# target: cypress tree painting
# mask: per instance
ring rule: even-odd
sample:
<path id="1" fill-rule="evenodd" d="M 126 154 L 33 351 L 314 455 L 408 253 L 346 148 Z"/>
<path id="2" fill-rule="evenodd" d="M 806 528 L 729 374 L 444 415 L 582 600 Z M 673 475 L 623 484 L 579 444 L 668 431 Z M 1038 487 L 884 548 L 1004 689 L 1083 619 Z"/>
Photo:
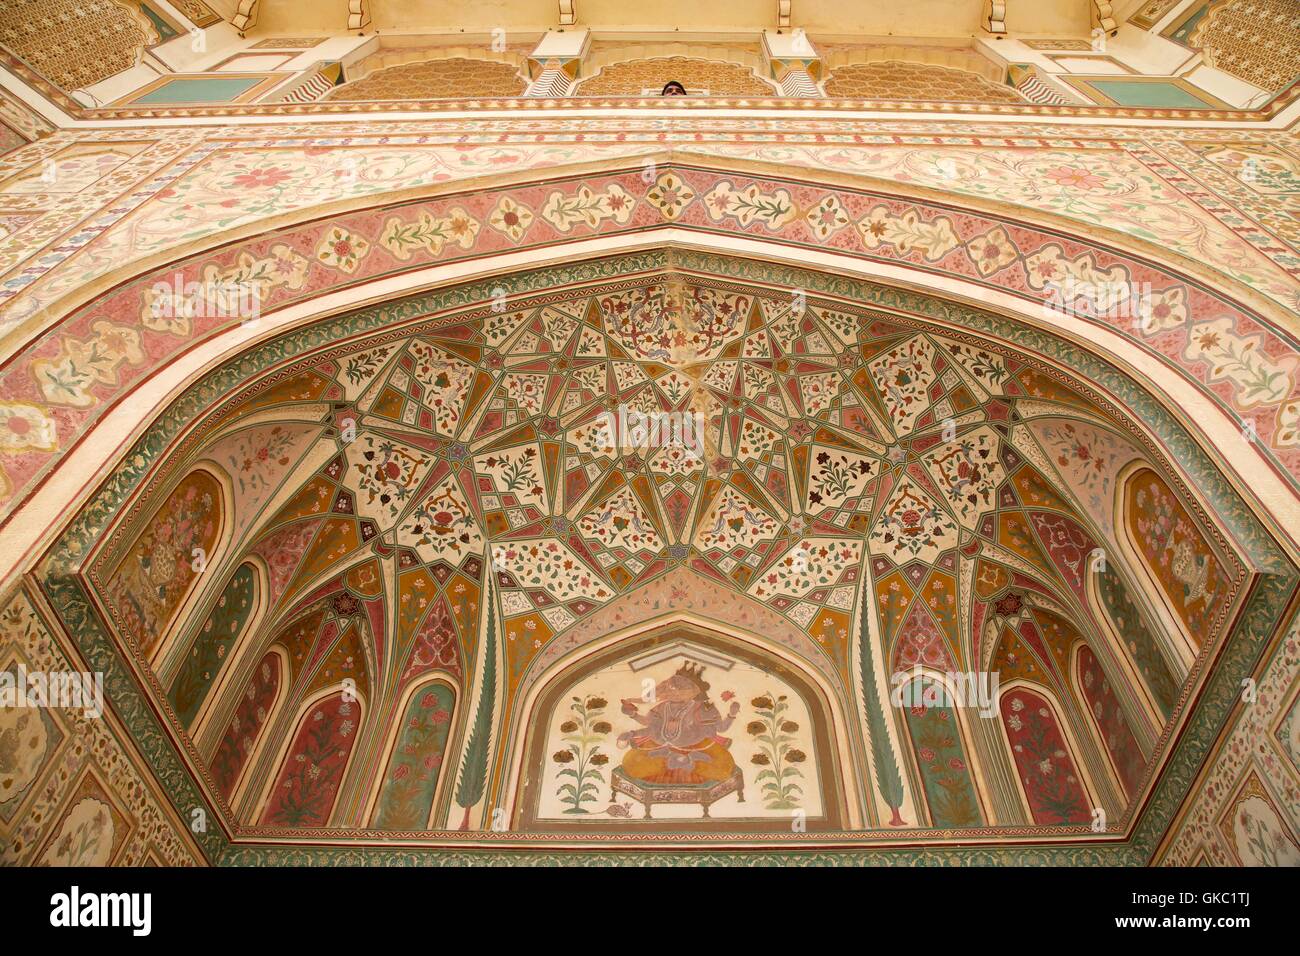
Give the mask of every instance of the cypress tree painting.
<path id="1" fill-rule="evenodd" d="M 858 625 L 862 690 L 867 722 L 867 727 L 877 785 L 883 798 L 890 807 L 892 814 L 889 824 L 894 827 L 906 825 L 899 812 L 904 796 L 903 786 L 889 741 L 884 715 L 876 689 L 873 656 L 868 619 L 869 578 L 864 575 L 864 585 L 861 593 Z"/>
<path id="2" fill-rule="evenodd" d="M 456 802 L 464 811 L 460 829 L 469 829 L 470 810 L 482 799 L 488 772 L 496 691 L 496 603 L 493 565 L 489 555 L 485 573 L 487 581 L 486 595 L 487 617 L 483 661 L 483 682 L 472 728 L 461 765 L 460 777 L 456 793 Z"/>

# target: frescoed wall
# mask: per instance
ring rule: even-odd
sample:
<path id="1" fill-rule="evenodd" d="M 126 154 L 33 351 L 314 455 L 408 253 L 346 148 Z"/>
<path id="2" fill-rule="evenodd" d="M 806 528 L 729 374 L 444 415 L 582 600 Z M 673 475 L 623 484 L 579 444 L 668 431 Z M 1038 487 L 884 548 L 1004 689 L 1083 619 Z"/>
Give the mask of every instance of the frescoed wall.
<path id="1" fill-rule="evenodd" d="M 822 793 L 823 762 L 832 759 L 815 729 L 827 721 L 814 702 L 805 701 L 795 689 L 750 661 L 670 644 L 668 648 L 606 665 L 559 693 L 542 737 L 541 782 L 534 806 L 525 811 L 539 823 L 580 821 L 589 816 L 636 825 L 637 821 L 780 820 L 786 825 L 798 815 L 813 821 L 824 819 L 827 796 Z"/>
<path id="2" fill-rule="evenodd" d="M 176 709 L 179 718 L 186 727 L 190 726 L 209 693 L 226 659 L 234 650 L 238 639 L 256 610 L 257 570 L 252 564 L 243 564 L 238 568 L 200 628 L 173 682 L 169 697 Z"/>
<path id="3" fill-rule="evenodd" d="M 1027 803 L 1034 820 L 1039 823 L 1077 824 L 1092 820 L 1091 803 L 1074 755 L 1060 725 L 1051 702 L 1046 697 L 1029 690 L 1018 688 L 1002 696 L 1001 704 L 1004 723 Z"/>
<path id="4" fill-rule="evenodd" d="M 1161 865 L 1184 866 L 1200 862 L 1218 866 L 1296 866 L 1300 861 L 1295 848 L 1300 844 L 1300 788 L 1296 782 L 1300 769 L 1300 635 L 1294 620 L 1251 677 L 1251 700 L 1242 700 L 1234 709 L 1225 732 L 1195 784 L 1192 797 L 1180 813 L 1173 830 L 1161 846 L 1156 859 Z"/>
<path id="5" fill-rule="evenodd" d="M 361 710 L 358 702 L 341 691 L 314 704 L 304 713 L 267 798 L 260 823 L 291 828 L 323 827 L 329 822 L 354 743 Z"/>
<path id="6" fill-rule="evenodd" d="M 1132 543 L 1142 559 L 1142 566 L 1155 580 L 1186 629 L 1192 642 L 1198 645 L 1211 636 L 1224 601 L 1227 583 L 1222 565 L 1187 512 L 1157 474 L 1149 469 L 1143 469 L 1131 477 L 1125 486 L 1124 513 Z"/>
<path id="7" fill-rule="evenodd" d="M 946 691 L 941 684 L 921 678 L 908 687 L 906 713 L 907 729 L 921 778 L 930 820 L 935 827 L 947 829 L 978 826 L 985 821 L 968 744 L 963 739 L 964 730 L 956 707 L 945 698 Z"/>
<path id="8" fill-rule="evenodd" d="M 373 826 L 380 830 L 427 830 L 439 782 L 444 775 L 447 746 L 455 707 L 454 690 L 444 683 L 434 681 L 417 689 L 402 717 L 373 818 Z"/>
<path id="9" fill-rule="evenodd" d="M 282 679 L 282 658 L 274 652 L 268 652 L 256 669 L 254 678 L 242 695 L 212 758 L 211 769 L 217 789 L 227 801 L 231 801 L 237 784 L 255 749 L 262 738 L 262 732 L 273 712 L 274 705 L 279 695 Z"/>
<path id="10" fill-rule="evenodd" d="M 1102 741 L 1126 794 L 1131 797 L 1136 793 L 1142 777 L 1145 762 L 1138 744 L 1128 724 L 1128 719 L 1094 653 L 1085 645 L 1077 651 L 1077 678 L 1088 711 L 1095 722 L 1097 734 Z"/>
<path id="11" fill-rule="evenodd" d="M 983 40 L 894 50 L 846 39 L 783 58 L 758 41 L 620 46 L 602 36 L 567 57 L 537 58 L 517 41 L 485 60 L 453 47 L 287 28 L 303 11 L 268 14 L 284 28 L 240 38 L 201 2 L 92 4 L 50 20 L 56 2 L 25 0 L 0 20 L 0 583 L 0 670 L 82 667 L 104 674 L 109 716 L 0 704 L 0 860 L 27 863 L 418 861 L 448 849 L 487 861 L 504 846 L 530 864 L 643 851 L 645 858 L 1068 863 L 1295 864 L 1300 783 L 1295 637 L 1283 628 L 1299 582 L 1300 400 L 1297 269 L 1300 156 L 1287 112 L 1300 94 L 1275 46 L 1243 43 L 1278 3 L 1136 4 L 1124 35 L 1149 51 L 1200 50 L 1199 77 L 1150 76 L 1073 28 L 997 43 L 1032 66 L 1011 74 Z M 187 283 L 240 288 L 239 314 L 185 292 Z M 194 73 L 125 77 L 143 59 L 198 64 Z M 74 22 L 97 31 L 92 64 L 63 43 Z M 181 52 L 192 23 L 232 49 Z M 688 87 L 682 101 L 650 97 L 670 78 Z M 1066 77 L 1080 58 L 1113 75 Z M 196 806 L 220 825 L 186 829 Z"/>
<path id="12" fill-rule="evenodd" d="M 960 331 L 916 316 L 937 302 L 883 292 L 874 308 L 810 273 L 764 272 L 777 289 L 735 281 L 752 262 L 651 253 L 607 261 L 605 285 L 563 291 L 564 271 L 552 271 L 497 312 L 463 289 L 358 316 L 346 347 L 305 335 L 293 363 L 209 413 L 183 413 L 185 436 L 173 453 L 191 460 L 258 436 L 301 435 L 254 496 L 242 478 L 237 540 L 213 547 L 216 565 L 173 604 L 194 609 L 152 666 L 166 667 L 177 736 L 211 772 L 214 798 L 235 828 L 261 836 L 323 832 L 360 842 L 391 832 L 437 843 L 440 833 L 506 830 L 613 846 L 639 832 L 729 840 L 832 833 L 886 847 L 896 834 L 925 833 L 942 842 L 1131 826 L 1128 813 L 1165 753 L 1162 729 L 1185 716 L 1183 686 L 1206 676 L 1186 637 L 1196 627 L 1208 649 L 1220 642 L 1177 575 L 1201 566 L 1223 621 L 1246 581 L 1235 543 L 1191 519 L 1194 506 L 1170 471 L 1164 450 L 1065 368 L 1090 367 L 1071 347 L 1040 338 L 1037 353 L 1009 346 L 1011 322 L 970 310 Z M 207 472 L 188 471 L 135 538 L 98 535 L 86 581 L 105 589 L 107 622 L 164 540 L 189 543 Z M 1256 541 L 1243 514 L 1223 512 L 1238 540 Z M 661 416 L 660 445 L 627 425 Z M 1119 548 L 1116 515 L 1138 548 Z M 1184 560 L 1182 541 L 1215 561 Z M 1144 564 L 1170 554 L 1169 572 Z M 1162 546 L 1151 528 L 1169 516 Z"/>
<path id="13" fill-rule="evenodd" d="M 172 798 L 156 778 L 147 756 L 138 750 L 128 729 L 115 719 L 78 707 L 32 707 L 13 699 L 0 701 L 0 865 L 168 865 L 202 865 L 207 859 L 190 834 L 187 822 L 171 803 Z M 29 674 L 80 674 L 94 671 L 47 622 L 30 594 L 22 589 L 7 597 L 0 615 L 0 680 L 14 680 L 21 670 Z"/>
<path id="14" fill-rule="evenodd" d="M 197 470 L 184 478 L 167 498 L 130 547 L 108 586 L 109 599 L 122 618 L 124 629 L 149 653 L 159 646 L 170 630 L 174 617 L 209 558 L 213 557 L 221 527 L 223 494 L 219 483 L 208 471 Z"/>

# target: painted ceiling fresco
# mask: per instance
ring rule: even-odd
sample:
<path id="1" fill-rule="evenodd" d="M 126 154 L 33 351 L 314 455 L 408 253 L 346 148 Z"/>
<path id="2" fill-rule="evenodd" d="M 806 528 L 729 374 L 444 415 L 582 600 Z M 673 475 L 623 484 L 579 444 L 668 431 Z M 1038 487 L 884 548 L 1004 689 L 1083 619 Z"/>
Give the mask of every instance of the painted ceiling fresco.
<path id="1" fill-rule="evenodd" d="M 832 836 L 859 845 L 1105 837 L 1130 825 L 1170 754 L 1191 693 L 1241 617 L 1274 621 L 1293 577 L 1253 590 L 1261 538 L 1240 506 L 1210 515 L 1169 464 L 1172 453 L 1210 482 L 1157 404 L 1116 405 L 1120 378 L 1100 387 L 1076 376 L 1090 366 L 1073 347 L 979 312 L 751 262 L 662 252 L 537 273 L 387 305 L 305 330 L 218 370 L 132 459 L 146 479 L 113 478 L 46 566 L 45 591 L 73 634 L 109 624 L 109 642 L 139 676 L 185 769 L 237 841 L 400 840 L 426 846 L 587 838 L 615 846 L 668 837 L 737 846 Z M 75 584 L 66 575 L 77 552 L 90 552 Z"/>
<path id="2" fill-rule="evenodd" d="M 200 0 L 21 0 L 0 23 L 0 642 L 0 865 L 629 862 L 1293 865 L 1300 857 L 1300 342 L 1300 174 L 1290 1 L 1158 0 L 1134 4 L 1110 51 L 1076 26 L 955 44 L 812 35 L 811 50 L 758 34 L 696 39 L 573 29 L 502 37 L 323 35 L 267 10 L 238 37 Z M 104 710 L 9 706 L 16 674 L 102 675 Z M 240 288 L 239 316 L 187 289 Z M 1179 78 L 1150 72 L 1195 53 L 1201 61 Z M 199 70 L 150 80 L 143 63 Z M 685 83 L 690 97 L 654 96 L 668 78 Z"/>

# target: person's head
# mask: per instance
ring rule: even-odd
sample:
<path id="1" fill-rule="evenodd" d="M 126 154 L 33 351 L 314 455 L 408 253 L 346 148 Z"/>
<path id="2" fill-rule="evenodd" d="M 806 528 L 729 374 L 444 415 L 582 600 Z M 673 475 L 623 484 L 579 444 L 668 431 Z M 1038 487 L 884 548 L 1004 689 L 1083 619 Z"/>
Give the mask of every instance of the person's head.
<path id="1" fill-rule="evenodd" d="M 707 700 L 708 685 L 702 678 L 702 667 L 692 665 L 687 663 L 670 677 L 658 683 L 655 689 L 656 700 L 662 701 L 685 702 L 698 699 Z"/>
<path id="2" fill-rule="evenodd" d="M 679 81 L 669 81 L 663 88 L 661 96 L 687 96 L 685 87 Z"/>

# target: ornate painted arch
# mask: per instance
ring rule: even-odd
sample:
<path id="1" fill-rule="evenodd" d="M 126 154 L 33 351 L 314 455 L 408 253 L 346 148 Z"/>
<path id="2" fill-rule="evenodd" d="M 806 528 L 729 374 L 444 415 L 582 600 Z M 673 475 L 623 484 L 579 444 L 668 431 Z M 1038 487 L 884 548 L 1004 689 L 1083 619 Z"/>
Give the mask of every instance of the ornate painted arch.
<path id="1" fill-rule="evenodd" d="M 227 348 L 264 338 L 270 323 L 245 326 L 227 316 L 190 320 L 157 306 L 157 287 L 243 276 L 256 291 L 259 315 L 275 317 L 276 328 L 314 319 L 356 302 L 466 275 L 470 263 L 550 262 L 590 248 L 610 248 L 657 228 L 665 239 L 722 247 L 748 239 L 762 242 L 771 255 L 825 259 L 828 267 L 925 287 L 1030 317 L 1073 336 L 1093 338 L 1142 375 L 1167 366 L 1214 411 L 1188 419 L 1229 454 L 1228 435 L 1248 428 L 1262 439 L 1250 447 L 1267 466 L 1268 495 L 1275 511 L 1294 493 L 1294 474 L 1300 466 L 1294 316 L 1240 283 L 1170 252 L 1115 233 L 1091 240 L 1062 218 L 992 208 L 978 200 L 914 188 L 908 197 L 863 187 L 861 178 L 810 172 L 801 181 L 774 174 L 769 166 L 666 152 L 620 173 L 616 165 L 528 183 L 533 174 L 514 177 L 507 196 L 499 182 L 438 190 L 432 198 L 405 198 L 320 216 L 320 208 L 288 214 L 275 229 L 195 251 L 162 253 L 150 271 L 133 267 L 88 284 L 48 308 L 63 317 L 34 336 L 0 368 L 0 381 L 18 399 L 60 422 L 58 449 L 29 449 L 1 460 L 9 487 L 6 524 L 25 527 L 14 512 L 35 492 L 56 483 L 43 505 L 76 493 L 53 474 L 55 464 L 90 443 L 102 450 L 88 457 L 98 468 L 115 453 L 91 432 L 112 411 L 116 434 L 138 430 L 146 417 L 122 411 L 125 399 L 137 405 L 147 380 L 166 367 L 191 376 Z M 1090 294 L 1114 283 L 1141 291 L 1118 319 L 1091 318 Z M 90 376 L 68 376 L 71 358 L 87 348 L 106 348 L 109 359 Z M 1224 364 L 1216 348 L 1259 360 Z M 1237 471 L 1252 475 L 1259 467 L 1242 455 Z M 1062 303 L 1061 287 L 1079 295 Z"/>

